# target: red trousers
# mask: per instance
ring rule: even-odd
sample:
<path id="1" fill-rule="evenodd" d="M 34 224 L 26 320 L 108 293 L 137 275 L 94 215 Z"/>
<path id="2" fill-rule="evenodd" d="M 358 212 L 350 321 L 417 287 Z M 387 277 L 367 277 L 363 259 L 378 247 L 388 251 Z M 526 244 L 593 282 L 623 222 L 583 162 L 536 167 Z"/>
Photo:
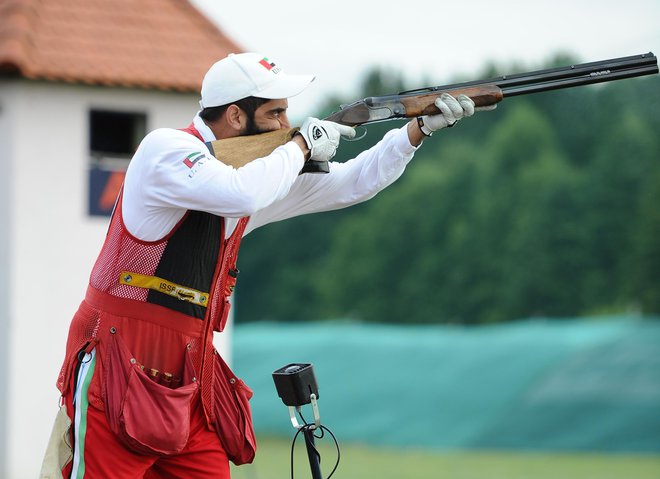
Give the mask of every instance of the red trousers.
<path id="1" fill-rule="evenodd" d="M 161 456 L 137 454 L 129 450 L 118 440 L 110 429 L 104 412 L 88 402 L 87 393 L 91 382 L 101 380 L 94 373 L 96 359 L 94 350 L 82 361 L 76 376 L 71 380 L 76 384 L 64 398 L 72 423 L 72 441 L 74 453 L 73 460 L 62 470 L 64 478 L 119 479 L 157 478 L 218 479 L 230 479 L 230 472 L 228 459 L 215 432 L 208 428 L 199 396 L 195 400 L 195 405 L 191 410 L 190 434 L 188 442 L 180 453 L 170 456 Z"/>

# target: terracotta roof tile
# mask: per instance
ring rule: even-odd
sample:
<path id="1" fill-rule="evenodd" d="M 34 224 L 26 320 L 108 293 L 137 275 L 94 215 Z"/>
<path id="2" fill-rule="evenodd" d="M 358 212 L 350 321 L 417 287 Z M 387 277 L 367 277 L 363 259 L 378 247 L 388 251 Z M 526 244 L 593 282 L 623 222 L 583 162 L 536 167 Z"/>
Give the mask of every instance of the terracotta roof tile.
<path id="1" fill-rule="evenodd" d="M 204 74 L 211 64 L 231 52 L 241 52 L 241 48 L 224 34 L 186 0 L 0 0 L 0 72 L 17 74 L 26 78 L 53 81 L 185 91 L 198 91 Z"/>

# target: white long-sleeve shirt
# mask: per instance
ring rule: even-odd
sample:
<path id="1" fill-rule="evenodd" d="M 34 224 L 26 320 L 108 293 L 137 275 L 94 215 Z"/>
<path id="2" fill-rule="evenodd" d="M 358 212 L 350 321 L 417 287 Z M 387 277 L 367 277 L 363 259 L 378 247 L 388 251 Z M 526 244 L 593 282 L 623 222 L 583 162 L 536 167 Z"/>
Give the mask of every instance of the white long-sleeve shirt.
<path id="1" fill-rule="evenodd" d="M 238 169 L 224 164 L 211 156 L 203 142 L 189 133 L 173 129 L 158 129 L 148 134 L 141 143 L 129 165 L 125 179 L 122 207 L 125 226 L 132 235 L 143 241 L 156 241 L 167 235 L 189 210 L 205 211 L 225 218 L 227 238 L 231 233 L 240 217 L 251 216 L 244 234 L 268 223 L 309 213 L 334 210 L 367 200 L 399 178 L 416 150 L 410 143 L 405 127 L 388 132 L 378 144 L 346 163 L 330 162 L 330 174 L 298 174 L 304 163 L 303 153 L 297 145 L 291 142 L 279 147 L 270 155 L 253 161 Z M 198 115 L 192 121 L 206 142 L 216 138 Z"/>

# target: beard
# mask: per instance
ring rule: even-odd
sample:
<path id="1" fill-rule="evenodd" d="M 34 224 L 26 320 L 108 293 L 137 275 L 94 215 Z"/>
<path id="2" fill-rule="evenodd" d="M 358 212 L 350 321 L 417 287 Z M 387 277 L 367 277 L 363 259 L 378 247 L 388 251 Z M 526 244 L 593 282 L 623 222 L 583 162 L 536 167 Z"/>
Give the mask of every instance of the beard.
<path id="1" fill-rule="evenodd" d="M 247 123 L 242 135 L 248 136 L 253 135 L 264 133 L 268 131 L 257 126 L 253 115 L 249 115 L 247 118 Z"/>

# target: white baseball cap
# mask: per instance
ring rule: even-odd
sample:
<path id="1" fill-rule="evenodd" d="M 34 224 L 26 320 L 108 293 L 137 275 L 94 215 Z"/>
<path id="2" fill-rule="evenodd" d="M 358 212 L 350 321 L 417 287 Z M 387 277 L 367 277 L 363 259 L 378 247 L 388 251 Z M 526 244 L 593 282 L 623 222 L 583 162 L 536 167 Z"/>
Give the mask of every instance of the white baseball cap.
<path id="1" fill-rule="evenodd" d="M 288 75 L 274 62 L 264 55 L 257 53 L 232 54 L 212 65 L 206 74 L 202 83 L 200 107 L 205 108 L 226 105 L 244 98 L 252 96 L 270 99 L 280 99 L 292 97 L 302 92 L 316 77 L 309 75 Z"/>

